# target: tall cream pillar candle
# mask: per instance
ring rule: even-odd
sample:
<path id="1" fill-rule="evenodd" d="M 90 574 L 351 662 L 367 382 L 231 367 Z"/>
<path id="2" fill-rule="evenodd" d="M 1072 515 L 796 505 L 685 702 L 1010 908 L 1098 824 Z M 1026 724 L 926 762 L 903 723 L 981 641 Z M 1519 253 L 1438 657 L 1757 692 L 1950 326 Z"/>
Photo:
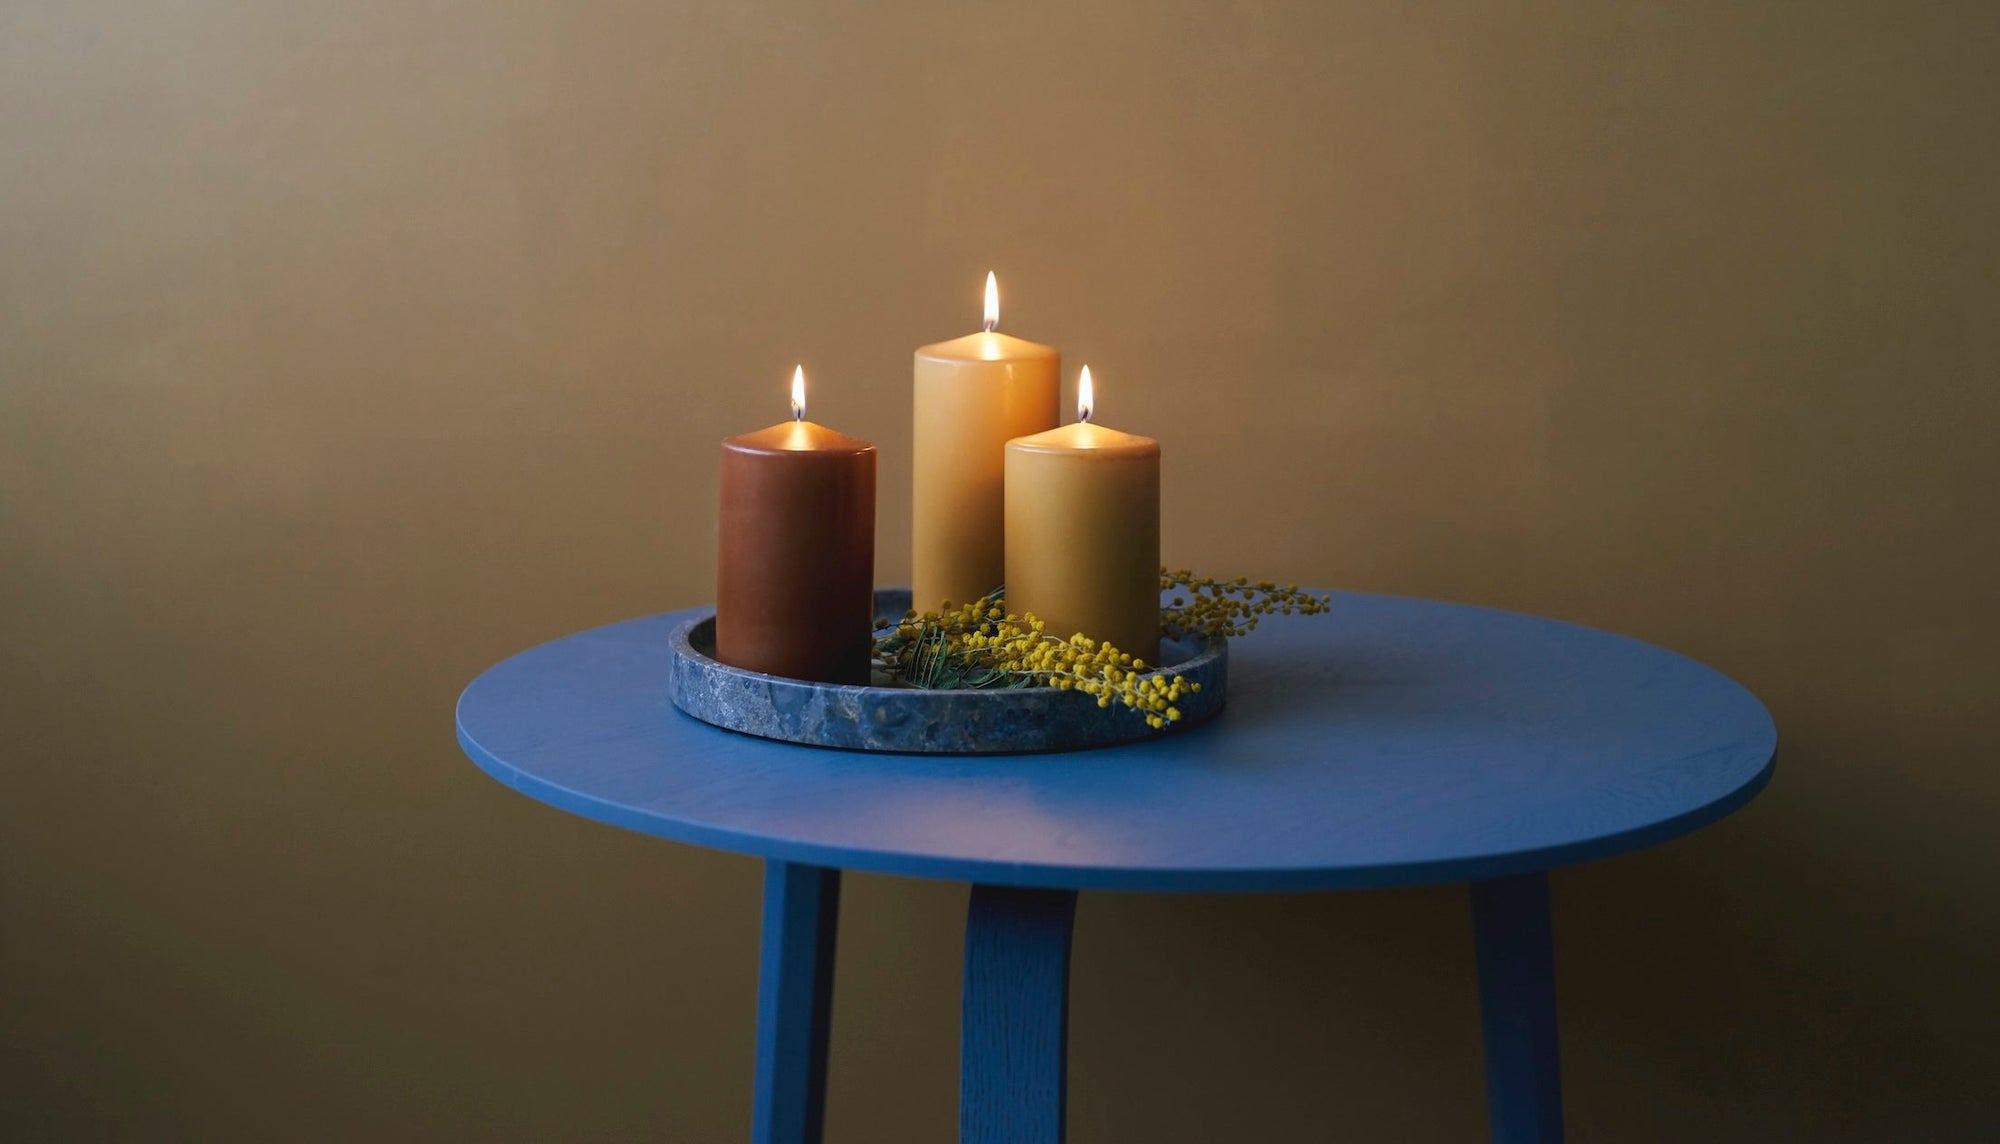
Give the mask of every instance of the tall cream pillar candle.
<path id="1" fill-rule="evenodd" d="M 1008 440 L 1053 428 L 1059 421 L 1060 359 L 1054 348 L 998 333 L 997 286 L 988 274 L 984 331 L 917 349 L 914 360 L 913 553 L 913 606 L 922 611 L 936 610 L 947 600 L 957 605 L 979 598 L 1000 585 L 1005 574 L 1003 492 L 1005 447 Z"/>
<path id="2" fill-rule="evenodd" d="M 1007 442 L 1005 463 L 1006 607 L 1009 612 L 1032 613 L 1046 623 L 1048 634 L 1066 637 L 1078 632 L 1151 663 L 1157 658 L 1160 629 L 1160 568 L 1159 557 L 1160 447 L 1155 440 L 1091 424 L 1092 386 L 1087 366 L 1079 379 L 1079 422 Z"/>

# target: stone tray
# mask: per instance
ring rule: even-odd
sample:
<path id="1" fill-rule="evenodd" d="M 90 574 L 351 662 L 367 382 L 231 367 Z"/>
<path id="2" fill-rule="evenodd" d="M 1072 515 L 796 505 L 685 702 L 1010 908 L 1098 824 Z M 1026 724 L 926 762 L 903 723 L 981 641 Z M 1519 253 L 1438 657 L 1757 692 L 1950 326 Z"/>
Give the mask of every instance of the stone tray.
<path id="1" fill-rule="evenodd" d="M 1201 637 L 1162 642 L 1159 658 L 1163 668 L 1203 687 L 1176 702 L 1184 717 L 1161 731 L 1150 728 L 1141 715 L 1116 703 L 1102 710 L 1090 695 L 1047 688 L 984 690 L 930 690 L 898 686 L 833 685 L 785 678 L 728 666 L 714 659 L 714 617 L 712 612 L 685 623 L 674 631 L 669 689 L 675 706 L 697 719 L 740 733 L 800 744 L 872 752 L 939 754 L 989 754 L 1077 750 L 1148 739 L 1188 729 L 1219 713 L 1226 698 L 1227 640 Z M 896 619 L 909 610 L 909 589 L 878 589 L 875 595 L 876 616 Z"/>

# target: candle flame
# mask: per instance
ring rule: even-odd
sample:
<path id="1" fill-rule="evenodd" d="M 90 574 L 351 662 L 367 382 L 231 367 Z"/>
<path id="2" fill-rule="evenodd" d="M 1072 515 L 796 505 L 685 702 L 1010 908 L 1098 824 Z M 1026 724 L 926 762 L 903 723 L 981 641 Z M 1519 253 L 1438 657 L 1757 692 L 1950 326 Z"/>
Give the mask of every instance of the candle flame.
<path id="1" fill-rule="evenodd" d="M 1089 367 L 1087 365 L 1082 368 L 1078 382 L 1077 411 L 1079 422 L 1091 422 L 1094 407 L 1094 387 Z"/>
<path id="2" fill-rule="evenodd" d="M 806 404 L 805 391 L 805 380 L 802 364 L 796 368 L 791 383 L 790 401 L 793 420 L 798 421 L 804 420 Z"/>
<path id="3" fill-rule="evenodd" d="M 996 330 L 999 319 L 999 307 L 997 283 L 994 273 L 989 271 L 985 285 L 983 330 L 990 332 Z"/>

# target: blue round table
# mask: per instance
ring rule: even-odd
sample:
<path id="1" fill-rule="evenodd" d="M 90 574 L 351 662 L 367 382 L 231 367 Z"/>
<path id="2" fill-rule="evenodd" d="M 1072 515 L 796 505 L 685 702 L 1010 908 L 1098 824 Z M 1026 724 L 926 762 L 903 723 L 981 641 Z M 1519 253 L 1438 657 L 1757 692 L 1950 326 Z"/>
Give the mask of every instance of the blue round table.
<path id="1" fill-rule="evenodd" d="M 690 612 L 643 618 L 573 635 L 521 653 L 487 670 L 462 693 L 457 718 L 461 746 L 489 774 L 525 794 L 587 818 L 678 841 L 753 855 L 766 860 L 754 1127 L 759 1143 L 819 1139 L 840 869 L 970 882 L 962 1030 L 961 1139 L 972 1142 L 1063 1139 L 1070 934 L 1078 890 L 1242 892 L 1324 890 L 1465 881 L 1471 884 L 1492 1138 L 1503 1142 L 1560 1140 L 1561 1113 L 1547 869 L 1647 847 L 1717 820 L 1751 800 L 1772 775 L 1777 733 L 1763 705 L 1729 678 L 1684 657 L 1625 637 L 1519 614 L 1404 598 L 1338 593 L 1328 617 L 1275 619 L 1233 646 L 1228 708 L 1211 723 L 1139 745 L 1060 755 L 908 756 L 829 751 L 743 737 L 685 717 L 667 700 L 669 634 Z"/>

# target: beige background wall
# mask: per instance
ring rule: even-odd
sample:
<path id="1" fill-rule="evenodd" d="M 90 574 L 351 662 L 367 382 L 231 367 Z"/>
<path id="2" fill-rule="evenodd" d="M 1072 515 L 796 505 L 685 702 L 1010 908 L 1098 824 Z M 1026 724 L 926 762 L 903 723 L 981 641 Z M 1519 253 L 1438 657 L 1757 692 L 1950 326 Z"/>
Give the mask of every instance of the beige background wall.
<path id="1" fill-rule="evenodd" d="M 2000 382 L 2000 9 L 1989 3 L 922 4 L 398 3 L 3 4 L 0 20 L 0 1134 L 14 1139 L 741 1139 L 747 1129 L 758 867 L 568 819 L 482 778 L 453 745 L 452 699 L 490 661 L 569 630 L 711 598 L 715 440 L 778 418 L 790 364 L 809 364 L 816 417 L 883 446 L 882 578 L 906 576 L 910 349 L 973 328 L 981 273 L 1001 273 L 1008 328 L 1095 366 L 1105 420 L 1165 442 L 1167 557 L 1215 571 L 1482 602 L 1593 623 L 1677 647 L 1739 677 L 1770 703 L 1786 742 L 1775 786 L 1735 820 L 1657 851 L 1559 874 L 1555 882 L 1570 1125 L 1579 1141 L 1970 1139 L 1993 1130 L 1999 895 L 1995 577 Z M 1074 1032 L 1075 1140 L 1476 1139 L 1483 1117 L 1466 903 L 1453 889 L 1253 900 L 1088 896 L 1080 912 Z M 961 888 L 860 876 L 847 884 L 829 1122 L 837 1141 L 939 1141 L 953 1131 Z"/>

